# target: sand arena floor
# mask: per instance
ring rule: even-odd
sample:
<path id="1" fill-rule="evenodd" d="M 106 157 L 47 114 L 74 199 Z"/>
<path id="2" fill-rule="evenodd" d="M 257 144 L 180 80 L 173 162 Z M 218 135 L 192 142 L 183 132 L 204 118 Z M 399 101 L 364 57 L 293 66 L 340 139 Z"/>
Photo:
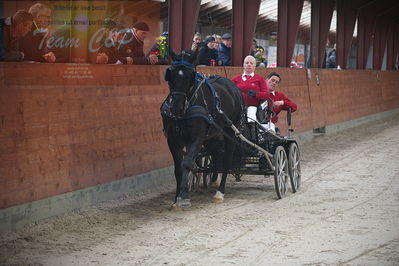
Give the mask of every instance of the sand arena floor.
<path id="1" fill-rule="evenodd" d="M 316 137 L 312 142 L 300 145 L 302 160 L 302 191 L 277 201 L 272 177 L 254 176 L 244 176 L 241 182 L 236 182 L 233 177 L 229 177 L 224 204 L 211 203 L 215 188 L 192 193 L 192 208 L 186 211 L 170 211 L 175 184 L 134 195 L 130 195 L 83 211 L 73 211 L 61 216 L 41 221 L 23 228 L 14 233 L 2 235 L 0 239 L 0 265 L 399 265 L 399 117 L 389 117 L 332 135 Z"/>

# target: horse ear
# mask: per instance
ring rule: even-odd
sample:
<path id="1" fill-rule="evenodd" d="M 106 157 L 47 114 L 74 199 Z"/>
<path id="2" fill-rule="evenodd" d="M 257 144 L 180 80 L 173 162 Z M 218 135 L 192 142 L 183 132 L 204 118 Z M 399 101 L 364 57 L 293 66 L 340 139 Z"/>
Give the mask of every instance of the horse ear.
<path id="1" fill-rule="evenodd" d="M 171 69 L 169 68 L 167 68 L 165 72 L 165 78 L 164 76 L 165 81 L 168 81 L 166 82 L 170 81 L 171 75 Z"/>

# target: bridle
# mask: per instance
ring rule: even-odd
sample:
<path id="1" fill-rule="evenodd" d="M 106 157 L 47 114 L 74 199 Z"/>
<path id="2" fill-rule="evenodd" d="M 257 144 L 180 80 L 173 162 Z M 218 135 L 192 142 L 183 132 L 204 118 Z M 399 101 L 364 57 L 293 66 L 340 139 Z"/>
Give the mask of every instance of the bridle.
<path id="1" fill-rule="evenodd" d="M 194 65 L 188 62 L 184 61 L 174 61 L 171 66 L 166 70 L 165 75 L 165 81 L 169 82 L 170 85 L 171 83 L 171 74 L 173 70 L 177 67 L 183 66 L 185 68 L 191 71 L 192 71 L 193 75 L 192 82 L 191 80 L 190 87 L 185 91 L 179 91 L 172 88 L 172 86 L 171 85 L 171 90 L 168 96 L 170 100 L 175 96 L 180 96 L 184 97 L 185 101 L 183 110 L 182 115 L 184 115 L 187 109 L 190 105 L 190 103 L 192 104 L 194 98 L 196 98 L 197 91 L 198 91 L 203 82 L 197 82 L 197 77 L 202 76 L 202 75 L 197 72 Z M 195 87 L 196 89 L 193 88 Z M 187 97 L 190 96 L 189 98 Z"/>

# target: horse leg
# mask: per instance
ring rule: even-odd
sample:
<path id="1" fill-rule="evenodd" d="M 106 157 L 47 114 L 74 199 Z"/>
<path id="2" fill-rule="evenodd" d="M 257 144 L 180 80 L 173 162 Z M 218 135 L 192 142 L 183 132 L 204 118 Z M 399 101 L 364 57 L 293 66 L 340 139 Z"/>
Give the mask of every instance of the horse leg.
<path id="1" fill-rule="evenodd" d="M 229 169 L 231 168 L 235 146 L 233 142 L 226 140 L 226 144 L 225 151 L 223 158 L 223 169 L 221 181 L 219 187 L 214 196 L 213 201 L 215 203 L 220 203 L 224 201 L 225 187 L 227 177 Z"/>
<path id="2" fill-rule="evenodd" d="M 176 203 L 177 199 L 178 196 L 180 192 L 180 188 L 182 179 L 182 175 L 181 166 L 183 158 L 183 145 L 176 143 L 173 142 L 168 139 L 168 145 L 174 161 L 174 171 L 176 182 L 176 191 L 174 203 Z"/>
<path id="3" fill-rule="evenodd" d="M 192 167 L 193 163 L 199 152 L 202 146 L 203 140 L 202 138 L 197 138 L 188 148 L 188 150 L 182 161 L 181 166 L 182 177 L 180 187 L 180 192 L 177 198 L 176 202 L 177 206 L 183 208 L 187 208 L 191 206 L 189 191 L 188 182 L 188 178 L 189 174 L 192 169 Z"/>
<path id="4" fill-rule="evenodd" d="M 211 184 L 215 183 L 217 181 L 219 172 L 222 172 L 223 166 L 223 160 L 222 160 L 224 153 L 225 150 L 224 145 L 224 141 L 223 136 L 221 136 L 213 143 L 216 148 L 217 146 L 217 150 L 213 150 L 212 159 L 213 157 L 213 171 L 211 180 Z"/>
<path id="5" fill-rule="evenodd" d="M 217 181 L 218 177 L 218 173 L 221 171 L 222 167 L 221 167 L 222 162 L 221 157 L 222 159 L 222 154 L 218 152 L 219 153 L 216 153 L 212 156 L 213 160 L 213 171 L 211 179 L 211 184 L 213 184 Z"/>

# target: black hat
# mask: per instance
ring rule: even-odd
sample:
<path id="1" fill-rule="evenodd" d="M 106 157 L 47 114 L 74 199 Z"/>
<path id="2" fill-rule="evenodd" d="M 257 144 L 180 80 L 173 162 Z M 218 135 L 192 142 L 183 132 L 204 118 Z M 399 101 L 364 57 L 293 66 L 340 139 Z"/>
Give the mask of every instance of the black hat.
<path id="1" fill-rule="evenodd" d="M 211 36 L 212 37 L 208 37 L 204 42 L 206 45 L 210 42 L 215 42 L 215 38 Z"/>
<path id="2" fill-rule="evenodd" d="M 230 33 L 226 33 L 222 35 L 222 39 L 232 39 L 232 35 Z"/>
<path id="3" fill-rule="evenodd" d="M 137 22 L 133 25 L 133 29 L 134 28 L 138 30 L 144 31 L 148 31 L 150 30 L 148 25 L 144 22 Z"/>

